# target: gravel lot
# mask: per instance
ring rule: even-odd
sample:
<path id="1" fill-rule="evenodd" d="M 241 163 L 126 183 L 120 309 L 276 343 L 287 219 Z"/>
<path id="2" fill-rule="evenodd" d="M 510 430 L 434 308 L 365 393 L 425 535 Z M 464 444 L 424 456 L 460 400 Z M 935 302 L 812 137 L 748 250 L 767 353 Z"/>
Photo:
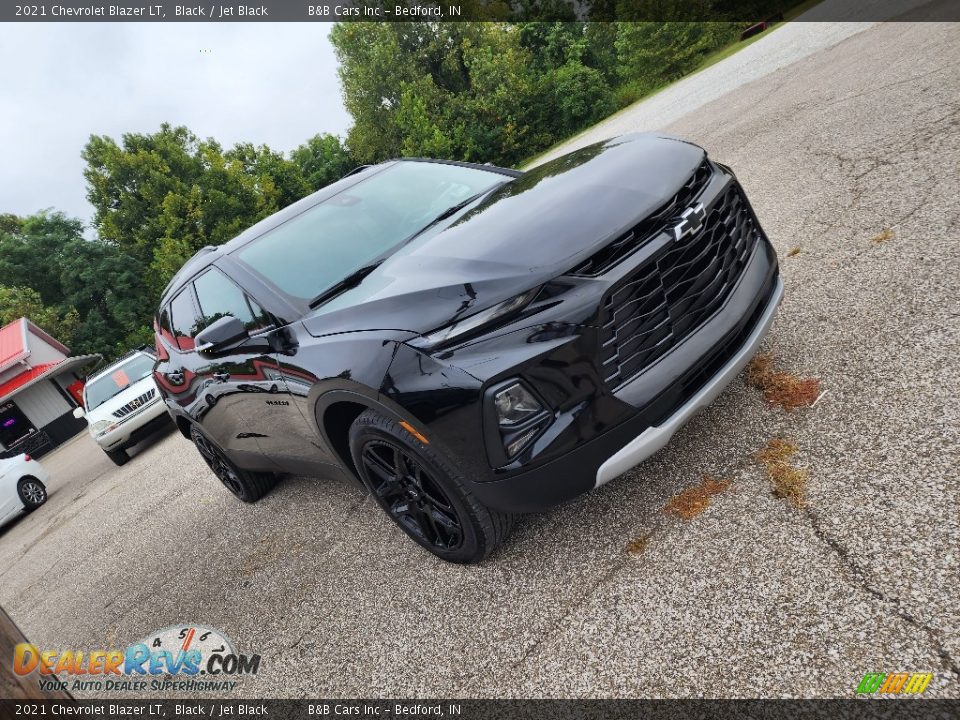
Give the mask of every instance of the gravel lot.
<path id="1" fill-rule="evenodd" d="M 814 407 L 788 413 L 771 407 L 741 378 L 649 462 L 576 502 L 522 522 L 504 549 L 482 567 L 451 567 L 418 550 L 347 482 L 291 478 L 256 506 L 244 506 L 218 487 L 188 442 L 174 433 L 142 448 L 124 468 L 116 469 L 85 435 L 43 460 L 53 477 L 48 505 L 0 530 L 0 602 L 34 642 L 50 647 L 94 649 L 125 644 L 167 625 L 191 620 L 223 629 L 243 651 L 263 655 L 262 673 L 237 688 L 244 696 L 850 696 L 865 671 L 934 671 L 928 695 L 960 698 L 960 482 L 960 418 L 956 389 L 960 383 L 960 50 L 956 26 L 898 23 L 859 27 L 846 38 L 700 105 L 663 128 L 706 146 L 714 158 L 734 166 L 781 256 L 787 295 L 767 345 L 785 369 L 819 377 L 826 392 Z M 792 438 L 800 447 L 797 462 L 809 470 L 808 506 L 801 511 L 775 497 L 752 455 L 772 437 Z M 665 503 L 707 473 L 733 482 L 702 514 L 687 522 L 662 512 Z M 647 125 L 643 104 L 633 125 L 626 113 L 594 131 L 601 136 Z M 650 534 L 645 551 L 630 555 L 627 542 Z"/>

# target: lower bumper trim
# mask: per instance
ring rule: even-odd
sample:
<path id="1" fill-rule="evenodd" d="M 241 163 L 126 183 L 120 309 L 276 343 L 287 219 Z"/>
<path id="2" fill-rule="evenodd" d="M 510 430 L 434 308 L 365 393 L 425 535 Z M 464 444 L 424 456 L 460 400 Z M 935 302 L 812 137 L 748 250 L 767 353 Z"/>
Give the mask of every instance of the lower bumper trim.
<path id="1" fill-rule="evenodd" d="M 783 280 L 779 276 L 767 307 L 750 336 L 732 358 L 690 399 L 660 425 L 647 429 L 606 460 L 597 470 L 595 487 L 602 485 L 627 471 L 652 455 L 666 445 L 674 434 L 698 411 L 712 402 L 747 364 L 758 349 L 773 322 L 774 317 L 784 292 Z"/>

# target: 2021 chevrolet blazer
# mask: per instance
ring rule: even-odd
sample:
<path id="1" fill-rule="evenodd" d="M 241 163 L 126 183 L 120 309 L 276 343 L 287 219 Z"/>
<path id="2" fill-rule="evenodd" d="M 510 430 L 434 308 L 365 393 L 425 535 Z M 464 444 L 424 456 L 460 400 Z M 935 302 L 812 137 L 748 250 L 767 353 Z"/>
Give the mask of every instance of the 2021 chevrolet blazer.
<path id="1" fill-rule="evenodd" d="M 181 432 L 193 442 L 218 479 L 241 500 L 253 503 L 269 490 L 279 472 L 318 475 L 341 472 L 362 482 L 386 513 L 415 541 L 444 560 L 473 563 L 486 557 L 505 537 L 517 513 L 544 509 L 588 491 L 616 477 L 660 449 L 694 412 L 714 399 L 752 356 L 770 326 L 783 291 L 775 254 L 733 173 L 692 144 L 665 136 L 629 135 L 586 147 L 525 173 L 495 167 L 426 160 L 397 160 L 362 169 L 260 222 L 223 246 L 205 248 L 184 265 L 164 293 L 156 320 L 158 386 Z"/>

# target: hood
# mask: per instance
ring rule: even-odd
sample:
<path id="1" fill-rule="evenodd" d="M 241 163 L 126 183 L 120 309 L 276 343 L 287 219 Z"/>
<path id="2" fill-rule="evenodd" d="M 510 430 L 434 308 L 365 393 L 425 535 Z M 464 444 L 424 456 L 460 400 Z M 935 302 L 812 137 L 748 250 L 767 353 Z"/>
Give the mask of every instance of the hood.
<path id="1" fill-rule="evenodd" d="M 387 329 L 426 333 L 509 298 L 564 273 L 620 235 L 669 200 L 703 161 L 704 151 L 696 145 L 657 135 L 627 135 L 583 148 L 538 167 L 492 191 L 483 201 L 442 226 L 432 229 L 398 250 L 356 287 L 332 299 L 303 320 L 308 331 L 315 336 L 341 332 Z"/>

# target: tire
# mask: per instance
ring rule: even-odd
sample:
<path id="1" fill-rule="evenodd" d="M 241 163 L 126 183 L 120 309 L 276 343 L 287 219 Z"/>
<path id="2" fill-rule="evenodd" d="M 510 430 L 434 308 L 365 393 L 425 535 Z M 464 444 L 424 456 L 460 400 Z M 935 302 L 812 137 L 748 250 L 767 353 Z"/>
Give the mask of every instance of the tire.
<path id="1" fill-rule="evenodd" d="M 241 469 L 230 460 L 219 446 L 210 439 L 195 425 L 191 425 L 190 433 L 191 439 L 203 459 L 217 478 L 235 497 L 246 503 L 253 503 L 258 501 L 274 487 L 277 481 L 277 476 L 267 473 L 253 472 Z"/>
<path id="2" fill-rule="evenodd" d="M 119 448 L 119 449 L 112 451 L 105 450 L 104 452 L 113 463 L 118 466 L 121 466 L 125 464 L 129 461 L 130 457 L 125 448 Z"/>
<path id="3" fill-rule="evenodd" d="M 27 512 L 35 510 L 46 502 L 48 495 L 44 484 L 39 480 L 32 476 L 25 476 L 18 481 L 17 488 L 18 494 Z"/>
<path id="4" fill-rule="evenodd" d="M 489 556 L 507 537 L 516 516 L 488 508 L 474 497 L 454 464 L 429 445 L 414 437 L 397 422 L 373 410 L 367 410 L 354 421 L 349 431 L 349 442 L 352 459 L 361 479 L 386 514 L 410 537 L 424 548 L 443 560 L 455 563 L 477 563 Z"/>

